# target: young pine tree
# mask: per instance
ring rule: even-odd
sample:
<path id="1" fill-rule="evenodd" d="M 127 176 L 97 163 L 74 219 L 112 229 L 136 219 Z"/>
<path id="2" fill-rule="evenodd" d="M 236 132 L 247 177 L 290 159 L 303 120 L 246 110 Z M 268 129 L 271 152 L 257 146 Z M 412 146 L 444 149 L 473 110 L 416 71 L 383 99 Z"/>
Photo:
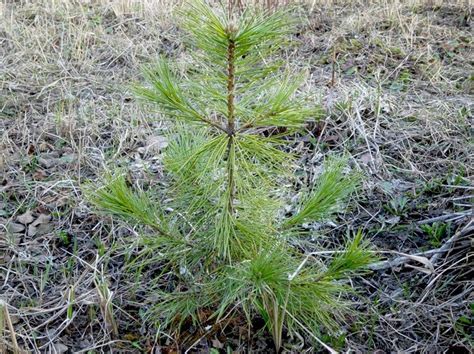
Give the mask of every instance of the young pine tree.
<path id="1" fill-rule="evenodd" d="M 185 325 L 205 326 L 224 323 L 231 315 L 245 318 L 250 327 L 256 315 L 263 318 L 277 348 L 281 348 L 284 332 L 304 331 L 313 339 L 323 328 L 329 331 L 337 328 L 347 308 L 342 296 L 349 291 L 342 280 L 373 260 L 359 233 L 328 261 L 313 254 L 305 255 L 289 242 L 303 234 L 300 224 L 329 218 L 357 185 L 358 175 L 346 173 L 346 161 L 342 159 L 327 159 L 317 183 L 306 191 L 296 207 L 297 212 L 289 218 L 284 217 L 283 206 L 288 204 L 296 157 L 282 149 L 288 139 L 308 121 L 319 118 L 321 110 L 297 95 L 303 76 L 299 73 L 283 71 L 281 61 L 274 59 L 291 32 L 291 22 L 286 11 L 258 12 L 255 8 L 236 15 L 221 9 L 214 9 L 202 2 L 193 1 L 182 14 L 184 28 L 189 35 L 191 60 L 187 67 L 176 70 L 164 59 L 160 59 L 157 65 L 144 71 L 149 86 L 135 88 L 137 95 L 154 104 L 168 120 L 171 131 L 163 165 L 169 177 L 169 186 L 151 197 L 143 191 L 131 189 L 121 175 L 109 177 L 105 184 L 90 194 L 90 199 L 99 208 L 135 224 L 144 226 L 141 241 L 143 252 L 134 260 L 136 267 L 157 266 L 160 271 L 150 286 L 150 308 L 147 316 L 164 330 L 178 335 Z"/>

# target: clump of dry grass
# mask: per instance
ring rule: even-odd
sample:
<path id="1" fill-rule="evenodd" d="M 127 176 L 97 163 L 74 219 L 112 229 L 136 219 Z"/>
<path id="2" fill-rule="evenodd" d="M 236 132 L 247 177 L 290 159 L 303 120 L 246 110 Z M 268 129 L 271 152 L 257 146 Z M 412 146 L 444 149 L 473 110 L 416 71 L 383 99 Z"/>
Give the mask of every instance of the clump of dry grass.
<path id="1" fill-rule="evenodd" d="M 140 66 L 161 53 L 186 61 L 171 17 L 174 1 L 168 6 L 153 6 L 155 2 L 114 1 L 91 5 L 85 2 L 46 1 L 2 3 L 0 30 L 0 279 L 0 298 L 6 302 L 18 345 L 26 351 L 131 349 L 141 351 L 158 347 L 151 329 L 142 327 L 140 311 L 145 280 L 136 286 L 124 276 L 124 238 L 133 237 L 135 231 L 120 224 L 98 220 L 87 208 L 77 186 L 85 179 L 92 179 L 110 161 L 129 170 L 130 183 L 153 185 L 163 183 L 159 150 L 152 147 L 163 128 L 158 116 L 147 113 L 134 101 L 127 88 L 130 82 L 138 80 Z M 421 265 L 411 260 L 396 267 L 375 272 L 372 276 L 354 280 L 354 286 L 363 287 L 369 300 L 359 305 L 367 308 L 368 318 L 348 319 L 348 328 L 342 328 L 340 339 L 327 339 L 331 346 L 365 350 L 420 352 L 469 349 L 469 320 L 472 297 L 472 246 L 469 239 L 472 190 L 472 148 L 469 142 L 472 122 L 472 37 L 471 8 L 465 2 L 361 1 L 354 2 L 306 1 L 300 11 L 309 15 L 293 40 L 300 45 L 285 54 L 293 65 L 308 65 L 312 76 L 305 85 L 325 103 L 329 113 L 325 122 L 311 126 L 294 149 L 305 154 L 301 161 L 302 185 L 313 178 L 325 152 L 335 150 L 349 152 L 369 177 L 359 202 L 350 212 L 339 216 L 339 228 L 331 224 L 307 225 L 315 229 L 315 237 L 300 243 L 309 252 L 317 248 L 314 243 L 337 244 L 347 228 L 362 227 L 381 249 L 413 254 L 430 251 L 430 236 L 420 228 L 420 223 L 449 222 L 452 232 L 441 240 L 442 246 L 459 231 L 461 236 L 433 261 L 434 272 L 428 275 L 406 265 Z M 228 332 L 213 338 L 196 338 L 198 347 L 228 345 L 233 348 L 265 348 L 265 337 L 247 338 L 236 323 Z M 18 217 L 30 211 L 34 221 L 21 223 Z M 12 345 L 10 330 L 4 327 L 3 340 Z M 295 337 L 293 350 L 302 351 L 299 340 Z M 164 348 L 175 346 L 172 342 L 159 345 Z M 114 322 L 120 335 L 115 336 Z M 424 254 L 431 261 L 433 254 Z"/>

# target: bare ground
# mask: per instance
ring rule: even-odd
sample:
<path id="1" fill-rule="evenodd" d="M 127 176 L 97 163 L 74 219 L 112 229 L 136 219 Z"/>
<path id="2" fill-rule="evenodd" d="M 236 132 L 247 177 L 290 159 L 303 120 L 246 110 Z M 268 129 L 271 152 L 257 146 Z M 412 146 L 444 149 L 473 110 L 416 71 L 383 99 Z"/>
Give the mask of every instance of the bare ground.
<path id="1" fill-rule="evenodd" d="M 33 1 L 8 1 L 1 3 L 0 45 L 0 298 L 6 317 L 0 325 L 0 352 L 13 349 L 15 341 L 24 352 L 174 352 L 184 349 L 171 338 L 158 340 L 156 330 L 141 319 L 150 301 L 143 297 L 150 279 L 143 277 L 137 281 L 123 268 L 136 230 L 94 214 L 81 195 L 82 184 L 99 178 L 106 167 L 119 166 L 129 172 L 131 182 L 146 186 L 163 183 L 160 146 L 165 125 L 149 109 L 138 104 L 129 91 L 131 83 L 140 81 L 140 67 L 163 53 L 180 61 L 186 60 L 179 30 L 174 26 L 172 3 L 142 1 L 139 6 L 129 1 L 105 3 Z M 471 352 L 473 347 L 473 305 L 472 200 L 472 113 L 474 84 L 471 8 L 468 3 L 405 2 L 308 2 L 300 7 L 301 23 L 285 56 L 289 65 L 307 68 L 309 75 L 304 91 L 311 92 L 327 111 L 326 118 L 299 135 L 291 148 L 300 154 L 302 183 L 310 183 L 326 153 L 346 153 L 365 173 L 364 187 L 352 200 L 347 211 L 331 222 L 317 226 L 314 238 L 299 241 L 308 251 L 341 242 L 347 231 L 361 228 L 380 252 L 382 260 L 369 274 L 351 281 L 360 295 L 354 299 L 359 315 L 347 319 L 347 325 L 337 337 L 320 336 L 333 349 L 366 352 Z M 247 328 L 235 323 L 220 332 L 208 332 L 189 327 L 186 340 L 193 345 L 191 352 L 218 350 L 272 352 L 272 344 L 257 322 L 249 338 Z M 286 338 L 288 352 L 322 352 L 303 332 L 300 337 Z"/>

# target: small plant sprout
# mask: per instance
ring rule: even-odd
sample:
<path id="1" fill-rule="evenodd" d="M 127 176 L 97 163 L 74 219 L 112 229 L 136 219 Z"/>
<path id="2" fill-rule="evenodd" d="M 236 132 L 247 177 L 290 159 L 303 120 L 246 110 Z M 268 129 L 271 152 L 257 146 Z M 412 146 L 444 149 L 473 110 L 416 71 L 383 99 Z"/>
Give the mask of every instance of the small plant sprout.
<path id="1" fill-rule="evenodd" d="M 192 324 L 197 328 L 223 328 L 231 317 L 246 319 L 250 329 L 256 316 L 264 320 L 278 350 L 283 346 L 286 335 L 296 331 L 307 332 L 311 341 L 321 332 L 337 330 L 348 308 L 344 295 L 349 291 L 345 280 L 374 260 L 360 232 L 340 250 L 326 253 L 306 255 L 289 241 L 306 233 L 300 224 L 329 219 L 358 185 L 361 176 L 351 171 L 345 158 L 326 158 L 319 181 L 303 191 L 292 215 L 286 219 L 284 208 L 289 203 L 297 156 L 286 151 L 285 146 L 307 122 L 321 118 L 322 110 L 299 91 L 304 74 L 284 69 L 276 54 L 291 34 L 293 25 L 287 9 L 269 12 L 250 9 L 237 14 L 227 12 L 226 7 L 213 9 L 201 1 L 191 1 L 183 11 L 183 28 L 187 31 L 191 60 L 188 67 L 176 67 L 164 57 L 143 72 L 149 85 L 135 87 L 135 93 L 146 102 L 153 104 L 168 121 L 170 132 L 168 138 L 169 144 L 164 152 L 164 167 L 167 173 L 167 188 L 150 192 L 131 186 L 122 174 L 112 174 L 88 196 L 95 206 L 142 229 L 142 250 L 132 263 L 136 269 L 159 268 L 148 286 L 150 305 L 146 318 L 184 341 L 179 335 Z"/>
<path id="2" fill-rule="evenodd" d="M 436 222 L 431 225 L 427 224 L 420 225 L 421 230 L 427 234 L 428 238 L 428 242 L 434 247 L 439 247 L 442 243 L 443 238 L 449 236 L 451 224 L 449 223 L 444 223 Z"/>
<path id="3" fill-rule="evenodd" d="M 113 294 L 110 290 L 107 283 L 102 271 L 100 274 L 96 274 L 94 281 L 99 297 L 99 302 L 102 315 L 105 322 L 105 326 L 108 332 L 115 338 L 118 336 L 118 329 L 115 320 L 113 312 L 113 308 L 112 299 Z"/>
<path id="4" fill-rule="evenodd" d="M 72 321 L 74 313 L 74 310 L 75 294 L 74 295 L 75 290 L 74 285 L 71 285 L 68 290 L 67 295 L 67 319 L 68 321 Z"/>
<path id="5" fill-rule="evenodd" d="M 44 291 L 50 279 L 51 268 L 52 269 L 53 268 L 53 264 L 51 260 L 49 260 L 45 267 L 45 270 L 41 273 L 40 280 L 40 288 L 39 286 L 40 294 L 40 298 L 42 299 Z"/>
<path id="6" fill-rule="evenodd" d="M 409 200 L 406 196 L 401 196 L 399 197 L 393 197 L 385 207 L 386 210 L 392 214 L 396 216 L 403 216 L 405 213 L 407 209 Z"/>

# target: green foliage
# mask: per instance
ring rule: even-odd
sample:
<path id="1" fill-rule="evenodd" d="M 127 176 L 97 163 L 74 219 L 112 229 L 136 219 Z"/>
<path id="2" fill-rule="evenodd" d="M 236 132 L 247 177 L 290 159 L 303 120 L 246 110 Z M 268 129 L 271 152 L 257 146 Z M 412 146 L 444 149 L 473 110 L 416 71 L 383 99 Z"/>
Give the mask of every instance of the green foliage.
<path id="1" fill-rule="evenodd" d="M 353 272 L 356 271 L 373 260 L 373 256 L 366 251 L 369 247 L 368 243 L 363 240 L 363 236 L 360 230 L 351 240 L 347 240 L 344 252 L 340 253 L 339 255 L 335 256 L 329 265 L 327 272 L 327 276 L 329 276 L 335 280 L 340 279 L 349 275 Z"/>
<path id="2" fill-rule="evenodd" d="M 271 13 L 248 10 L 238 16 L 214 9 L 199 1 L 192 1 L 183 12 L 183 28 L 187 30 L 192 59 L 188 67 L 174 68 L 162 57 L 155 66 L 144 70 L 147 87 L 136 86 L 134 91 L 147 102 L 154 103 L 169 120 L 169 143 L 163 160 L 169 186 L 155 196 L 130 186 L 122 175 L 108 176 L 100 188 L 88 189 L 89 200 L 100 209 L 124 220 L 144 227 L 137 254 L 130 261 L 129 268 L 144 276 L 149 269 L 154 269 L 153 279 L 149 284 L 151 305 L 146 317 L 177 337 L 185 324 L 192 324 L 197 327 L 217 324 L 230 316 L 244 316 L 250 324 L 256 315 L 261 316 L 272 334 L 277 348 L 282 347 L 284 331 L 300 329 L 314 334 L 326 329 L 336 329 L 347 307 L 343 299 L 348 290 L 343 280 L 374 260 L 360 232 L 329 260 L 316 254 L 306 255 L 288 243 L 288 238 L 299 236 L 298 225 L 330 218 L 357 186 L 361 176 L 350 171 L 347 159 L 327 158 L 317 183 L 306 191 L 295 215 L 286 219 L 282 216 L 294 177 L 296 157 L 280 148 L 287 142 L 281 138 L 303 128 L 307 121 L 319 119 L 322 109 L 311 104 L 298 90 L 305 76 L 301 73 L 285 72 L 279 62 L 270 55 L 280 50 L 292 28 L 287 11 L 278 11 Z M 277 127 L 278 134 L 264 134 Z"/>
<path id="3" fill-rule="evenodd" d="M 385 207 L 386 210 L 392 214 L 396 216 L 403 216 L 408 208 L 408 204 L 409 200 L 406 196 L 396 196 L 398 197 L 393 197 Z"/>
<path id="4" fill-rule="evenodd" d="M 442 244 L 442 240 L 446 237 L 449 236 L 451 224 L 447 223 L 436 222 L 431 225 L 427 224 L 420 225 L 421 230 L 427 234 L 429 243 L 434 247 L 438 247 Z"/>
<path id="5" fill-rule="evenodd" d="M 472 346 L 474 345 L 474 339 L 472 335 L 472 329 L 474 325 L 474 302 L 469 304 L 470 309 L 468 313 L 458 318 L 454 326 L 456 333 L 460 336 L 466 339 L 468 343 Z"/>
<path id="6" fill-rule="evenodd" d="M 330 159 L 325 163 L 323 172 L 319 178 L 317 184 L 303 201 L 299 212 L 285 223 L 289 226 L 311 220 L 320 220 L 326 218 L 338 208 L 340 202 L 345 198 L 357 187 L 360 177 L 356 174 L 347 176 L 343 173 L 348 160 L 343 159 Z"/>
<path id="7" fill-rule="evenodd" d="M 89 200 L 98 207 L 120 218 L 160 229 L 159 220 L 155 208 L 151 200 L 142 192 L 134 192 L 129 188 L 123 175 L 117 176 L 107 176 L 104 185 L 100 188 L 96 189 L 92 187 L 85 191 Z"/>

